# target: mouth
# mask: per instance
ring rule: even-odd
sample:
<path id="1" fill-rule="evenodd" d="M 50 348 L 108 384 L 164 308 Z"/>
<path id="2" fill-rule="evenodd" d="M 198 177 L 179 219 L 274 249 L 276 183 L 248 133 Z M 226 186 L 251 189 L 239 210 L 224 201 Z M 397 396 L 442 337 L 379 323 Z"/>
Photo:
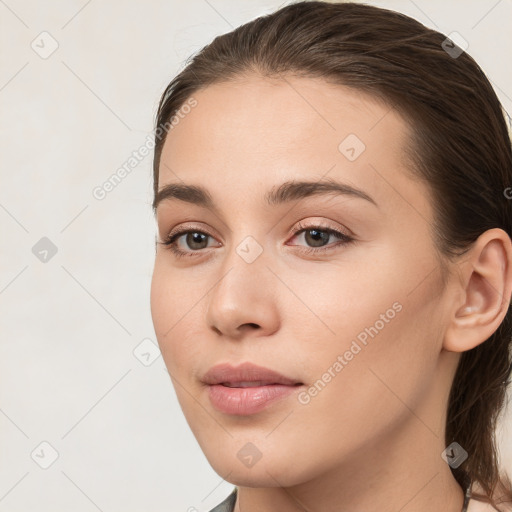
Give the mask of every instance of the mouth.
<path id="1" fill-rule="evenodd" d="M 203 377 L 202 382 L 207 385 L 209 401 L 216 410 L 225 414 L 240 416 L 248 416 L 262 411 L 275 402 L 283 402 L 294 393 L 297 388 L 305 384 L 301 381 L 281 374 L 271 369 L 255 365 L 247 362 L 235 367 L 229 364 L 222 364 L 212 367 Z"/>
<path id="2" fill-rule="evenodd" d="M 301 384 L 288 385 L 280 384 L 261 384 L 261 381 L 253 381 L 248 383 L 244 382 L 213 384 L 207 386 L 208 390 L 208 397 L 211 405 L 218 411 L 225 414 L 239 416 L 249 416 L 260 412 L 266 409 L 272 404 L 279 402 L 281 403 L 286 402 Z"/>
<path id="3" fill-rule="evenodd" d="M 222 385 L 232 387 L 251 387 L 271 385 L 277 384 L 290 386 L 294 386 L 298 384 L 304 384 L 297 379 L 286 376 L 274 370 L 248 362 L 235 366 L 228 363 L 224 363 L 211 367 L 202 378 L 203 383 L 210 385 Z"/>
<path id="4" fill-rule="evenodd" d="M 244 382 L 223 382 L 219 384 L 226 387 L 235 388 L 239 388 L 258 387 L 265 386 L 282 385 L 286 384 L 281 384 L 277 382 L 255 381 L 246 381 Z M 300 386 L 304 384 L 300 383 L 296 383 L 291 385 L 287 384 L 285 385 L 292 386 Z"/>

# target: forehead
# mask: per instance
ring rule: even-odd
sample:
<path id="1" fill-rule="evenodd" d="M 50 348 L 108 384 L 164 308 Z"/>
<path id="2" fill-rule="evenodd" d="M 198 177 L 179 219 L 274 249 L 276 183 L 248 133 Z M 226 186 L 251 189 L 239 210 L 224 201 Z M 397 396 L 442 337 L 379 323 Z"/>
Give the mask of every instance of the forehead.
<path id="1" fill-rule="evenodd" d="M 395 140 L 406 134 L 407 126 L 400 116 L 390 107 L 373 96 L 342 85 L 330 83 L 320 78 L 290 76 L 279 78 L 269 78 L 254 74 L 228 82 L 216 83 L 194 93 L 197 106 L 190 110 L 169 133 L 164 148 L 164 153 L 175 152 L 176 146 L 183 142 L 183 138 L 204 143 L 208 140 L 213 144 L 237 142 L 242 146 L 241 150 L 257 151 L 263 148 L 277 150 L 279 145 L 286 143 L 286 149 L 293 145 L 298 149 L 312 139 L 317 143 L 327 135 L 329 144 L 337 139 L 342 140 L 344 134 L 355 133 L 361 140 L 375 143 L 376 138 L 391 130 L 390 139 Z M 231 152 L 236 151 L 238 146 L 230 145 Z M 371 133 L 381 124 L 375 135 Z M 222 140 L 229 133 L 230 140 Z"/>
<path id="2" fill-rule="evenodd" d="M 216 83 L 197 92 L 193 96 L 197 103 L 168 134 L 161 155 L 159 175 L 159 188 L 168 183 L 184 181 L 205 186 L 215 195 L 227 200 L 227 185 L 233 199 L 240 205 L 248 204 L 259 191 L 266 191 L 277 183 L 292 179 L 320 179 L 324 176 L 345 181 L 367 190 L 375 197 L 389 197 L 393 183 L 414 201 L 420 185 L 407 180 L 402 165 L 403 148 L 409 133 L 409 127 L 398 113 L 389 106 L 369 95 L 341 85 L 329 83 L 322 79 L 286 76 L 278 79 L 252 75 L 229 82 Z"/>

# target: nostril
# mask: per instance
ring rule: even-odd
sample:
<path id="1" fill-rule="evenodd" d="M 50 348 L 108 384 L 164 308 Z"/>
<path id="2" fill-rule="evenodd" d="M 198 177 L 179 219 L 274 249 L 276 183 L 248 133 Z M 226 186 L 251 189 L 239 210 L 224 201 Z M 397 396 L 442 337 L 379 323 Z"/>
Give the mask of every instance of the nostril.
<path id="1" fill-rule="evenodd" d="M 252 323 L 247 323 L 249 324 L 245 324 L 252 327 L 259 328 L 258 324 Z"/>

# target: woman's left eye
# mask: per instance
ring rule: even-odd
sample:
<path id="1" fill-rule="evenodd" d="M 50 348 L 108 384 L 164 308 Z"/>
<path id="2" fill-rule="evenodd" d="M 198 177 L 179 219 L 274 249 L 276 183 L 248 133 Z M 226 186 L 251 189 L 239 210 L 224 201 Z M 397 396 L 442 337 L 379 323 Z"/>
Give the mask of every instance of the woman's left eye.
<path id="1" fill-rule="evenodd" d="M 303 233 L 304 240 L 313 244 L 313 247 L 307 247 L 302 249 L 302 251 L 308 254 L 313 253 L 320 253 L 324 251 L 332 250 L 339 246 L 343 246 L 355 240 L 352 236 L 332 228 L 323 226 L 304 226 L 299 224 L 292 238 L 294 238 Z M 331 236 L 338 238 L 339 242 L 334 244 L 318 246 L 318 244 L 328 241 Z"/>
<path id="2" fill-rule="evenodd" d="M 310 243 L 314 246 L 302 248 L 301 252 L 309 254 L 321 253 L 325 251 L 332 250 L 339 246 L 346 245 L 354 240 L 355 238 L 333 228 L 315 225 L 307 226 L 299 224 L 293 234 L 292 239 L 303 233 L 306 243 Z M 210 234 L 199 230 L 189 229 L 184 229 L 176 232 L 171 232 L 165 241 L 159 243 L 167 247 L 178 257 L 193 257 L 198 256 L 200 251 L 206 247 L 197 247 L 207 241 L 208 237 L 213 238 Z M 185 242 L 191 246 L 197 245 L 195 250 L 188 251 L 180 249 L 178 242 L 181 237 L 184 237 Z M 332 236 L 338 238 L 339 242 L 334 244 L 323 245 Z"/>

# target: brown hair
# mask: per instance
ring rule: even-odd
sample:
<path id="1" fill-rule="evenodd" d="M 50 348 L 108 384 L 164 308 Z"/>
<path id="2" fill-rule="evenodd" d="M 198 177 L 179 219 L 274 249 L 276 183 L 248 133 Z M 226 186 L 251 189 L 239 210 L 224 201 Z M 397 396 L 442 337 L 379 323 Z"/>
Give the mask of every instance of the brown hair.
<path id="1" fill-rule="evenodd" d="M 503 109 L 490 83 L 477 63 L 465 52 L 455 53 L 458 49 L 442 34 L 403 14 L 365 4 L 302 1 L 290 4 L 269 15 L 262 16 L 216 38 L 196 54 L 170 83 L 163 94 L 157 111 L 154 164 L 154 192 L 156 198 L 160 157 L 170 122 L 193 94 L 211 84 L 229 81 L 255 72 L 267 77 L 278 77 L 286 73 L 298 76 L 317 77 L 368 93 L 396 110 L 410 126 L 411 136 L 404 153 L 411 173 L 426 183 L 432 193 L 434 213 L 433 235 L 444 275 L 446 262 L 465 253 L 483 232 L 494 227 L 502 228 L 512 239 L 512 200 L 507 200 L 505 190 L 512 185 L 512 149 Z M 512 308 L 509 308 L 503 322 L 488 340 L 461 355 L 450 393 L 445 434 L 446 447 L 454 441 L 468 451 L 468 458 L 457 468 L 452 468 L 453 475 L 464 489 L 471 482 L 479 483 L 485 494 L 473 493 L 473 498 L 490 503 L 498 511 L 497 504 L 512 502 L 512 485 L 506 473 L 500 475 L 495 436 L 497 421 L 504 405 L 511 372 Z M 496 490 L 502 491 L 501 502 L 494 495 Z"/>

